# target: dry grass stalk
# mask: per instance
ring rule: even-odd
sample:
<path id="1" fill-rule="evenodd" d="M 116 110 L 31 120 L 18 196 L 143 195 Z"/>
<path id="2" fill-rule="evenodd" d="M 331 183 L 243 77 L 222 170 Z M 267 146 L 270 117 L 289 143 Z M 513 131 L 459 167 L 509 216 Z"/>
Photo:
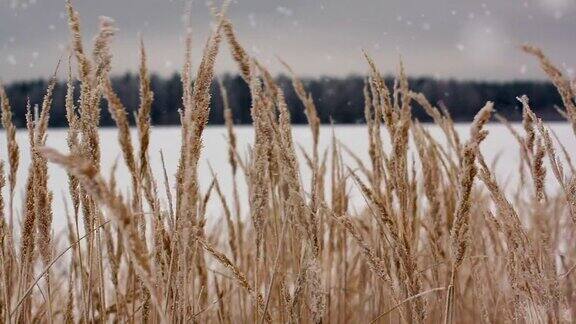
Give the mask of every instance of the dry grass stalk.
<path id="1" fill-rule="evenodd" d="M 246 83 L 250 84 L 251 73 L 250 60 L 249 56 L 239 42 L 235 34 L 232 23 L 226 18 L 223 25 L 223 33 L 227 40 L 230 47 L 231 52 L 234 59 L 236 61 L 240 68 L 241 75 L 246 82 Z"/>
<path id="2" fill-rule="evenodd" d="M 477 148 L 487 135 L 487 131 L 483 130 L 483 126 L 487 123 L 491 116 L 493 109 L 493 104 L 489 101 L 476 115 L 472 124 L 470 132 L 470 138 L 463 148 L 459 176 L 458 201 L 451 228 L 450 242 L 451 248 L 452 273 L 446 303 L 445 323 L 452 323 L 454 314 L 454 287 L 455 279 L 458 269 L 462 264 L 463 259 L 470 240 L 469 237 L 470 222 L 469 217 L 471 205 L 471 196 L 474 179 L 477 173 L 477 168 L 475 163 L 479 148 Z"/>
<path id="3" fill-rule="evenodd" d="M 252 74 L 250 78 L 251 82 L 250 85 L 252 101 L 251 113 L 254 124 L 255 137 L 253 150 L 253 159 L 249 176 L 249 186 L 251 217 L 256 233 L 255 241 L 257 258 L 260 258 L 262 252 L 261 248 L 264 238 L 265 217 L 268 206 L 268 186 L 266 186 L 268 165 L 267 153 L 271 144 L 266 141 L 269 137 L 270 128 L 268 126 L 266 108 L 262 98 L 262 89 L 259 79 Z M 251 73 L 255 73 L 255 68 L 253 68 Z"/>
<path id="4" fill-rule="evenodd" d="M 487 135 L 485 127 L 494 108 L 490 102 L 475 116 L 467 142 L 463 142 L 445 106 L 434 107 L 423 94 L 411 92 L 402 62 L 395 82 L 390 88 L 367 53 L 369 72 L 364 89 L 369 164 L 360 153 L 339 143 L 335 129 L 327 151 L 320 151 L 320 124 L 311 94 L 294 74 L 293 85 L 302 102 L 312 130 L 311 153 L 293 138 L 290 111 L 282 88 L 263 65 L 250 58 L 236 36 L 232 23 L 225 15 L 226 5 L 213 11 L 217 21 L 204 49 L 195 81 L 192 86 L 192 47 L 190 23 L 186 31 L 183 81 L 182 144 L 175 184 L 170 181 L 162 152 L 161 156 L 166 199 L 160 196 L 149 155 L 153 96 L 144 47 L 140 42 L 140 106 L 135 117 L 138 132 L 139 152 L 132 144 L 129 119 L 108 78 L 111 70 L 110 41 L 115 32 L 111 18 L 102 18 L 90 58 L 83 48 L 78 15 L 67 1 L 72 38 L 72 53 L 77 61 L 80 98 L 74 99 L 74 79 L 69 65 L 65 107 L 69 125 L 67 143 L 71 156 L 45 148 L 54 80 L 50 81 L 43 104 L 33 119 L 30 103 L 27 115 L 28 137 L 32 158 L 28 163 L 22 208 L 8 211 L 21 216 L 19 240 L 12 240 L 12 228 L 4 216 L 5 196 L 0 197 L 0 321 L 129 322 L 326 322 L 496 322 L 513 321 L 565 323 L 576 319 L 573 291 L 576 254 L 570 248 L 576 240 L 572 226 L 576 219 L 576 179 L 570 151 L 531 109 L 527 97 L 518 98 L 523 106 L 522 130 L 496 116 L 508 127 L 520 150 L 519 172 L 523 178 L 518 186 L 499 184 L 494 170 L 496 159 L 489 168 L 478 147 Z M 214 178 L 205 191 L 201 189 L 200 164 L 203 133 L 209 116 L 214 68 L 222 36 L 230 44 L 232 55 L 251 91 L 255 138 L 247 159 L 241 159 L 240 134 L 234 128 L 233 111 L 245 107 L 230 107 L 225 87 L 219 82 L 228 139 L 226 151 L 233 179 Z M 132 180 L 128 185 L 131 200 L 125 200 L 118 190 L 125 189 L 113 166 L 108 182 L 101 175 L 99 130 L 100 98 L 103 93 L 118 127 L 120 148 Z M 48 185 L 48 160 L 64 166 L 69 175 L 70 216 L 66 208 L 69 247 L 59 254 L 50 207 L 54 198 Z M 0 189 L 5 186 L 13 197 L 18 161 L 18 148 L 8 100 L 3 88 L 0 92 L 3 124 L 7 131 L 8 161 L 0 161 Z M 567 119 L 572 120 L 574 89 L 538 49 L 527 47 L 527 51 L 537 56 L 564 98 Z M 441 141 L 429 127 L 413 120 L 412 111 L 417 103 L 443 132 Z M 208 224 L 213 213 L 209 203 L 217 195 L 226 230 Z M 240 180 L 243 174 L 247 178 L 248 199 L 242 202 Z M 447 299 L 434 299 L 430 293 L 447 289 Z M 232 204 L 223 185 L 232 182 Z M 354 201 L 353 183 L 364 201 Z M 302 184 L 311 169 L 310 187 Z M 348 167 L 344 154 L 357 169 Z M 560 184 L 556 192 L 550 180 Z M 8 167 L 7 183 L 2 168 Z M 545 178 L 550 169 L 554 179 Z"/>
<path id="5" fill-rule="evenodd" d="M 230 165 L 232 173 L 234 210 L 238 227 L 237 231 L 241 236 L 241 223 L 240 219 L 241 213 L 241 207 L 238 188 L 237 178 L 238 164 L 242 162 L 238 160 L 237 151 L 237 138 L 234 129 L 233 111 L 229 104 L 227 91 L 220 79 L 218 79 L 218 83 L 224 106 L 224 119 L 228 136 L 228 161 Z M 239 238 L 239 242 L 241 242 L 242 238 Z"/>
<path id="6" fill-rule="evenodd" d="M 148 150 L 150 139 L 151 116 L 150 116 L 154 95 L 151 89 L 150 79 L 146 65 L 146 53 L 143 40 L 141 38 L 140 47 L 140 67 L 139 71 L 140 87 L 140 106 L 138 110 L 137 121 L 137 125 L 138 129 L 140 146 L 139 159 L 140 177 L 143 182 L 149 168 L 148 155 Z"/>
<path id="7" fill-rule="evenodd" d="M 19 148 L 15 138 L 16 128 L 12 121 L 12 113 L 8 97 L 2 84 L 0 84 L 0 106 L 2 114 L 2 125 L 6 131 L 8 159 L 10 172 L 9 170 L 8 180 L 10 189 L 9 200 L 9 226 L 12 227 L 13 223 L 13 206 L 14 192 L 16 184 L 16 176 L 19 165 Z"/>
<path id="8" fill-rule="evenodd" d="M 562 73 L 544 54 L 541 49 L 531 45 L 522 45 L 522 50 L 529 54 L 534 55 L 539 60 L 541 68 L 548 76 L 550 80 L 556 87 L 562 99 L 566 113 L 569 118 L 569 120 L 572 124 L 573 129 L 576 135 L 576 111 L 575 94 L 573 91 L 570 80 L 565 77 Z"/>
<path id="9" fill-rule="evenodd" d="M 109 210 L 113 220 L 123 233 L 123 243 L 124 247 L 129 254 L 133 265 L 140 278 L 151 293 L 151 297 L 156 307 L 161 310 L 162 299 L 155 281 L 149 261 L 144 243 L 139 236 L 138 231 L 134 223 L 134 217 L 127 206 L 122 201 L 122 197 L 116 193 L 111 191 L 106 183 L 101 177 L 92 163 L 77 156 L 69 156 L 63 155 L 54 150 L 47 148 L 41 148 L 40 151 L 45 157 L 53 163 L 61 165 L 75 175 L 95 199 Z"/>

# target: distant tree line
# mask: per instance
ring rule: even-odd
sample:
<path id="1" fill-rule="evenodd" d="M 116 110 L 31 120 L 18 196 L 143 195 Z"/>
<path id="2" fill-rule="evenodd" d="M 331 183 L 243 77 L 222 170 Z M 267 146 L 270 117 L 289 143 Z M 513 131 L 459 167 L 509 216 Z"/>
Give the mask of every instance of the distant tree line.
<path id="1" fill-rule="evenodd" d="M 531 105 L 536 113 L 545 120 L 562 120 L 555 107 L 562 105 L 560 98 L 552 83 L 540 81 L 520 81 L 498 82 L 443 80 L 423 77 L 409 79 L 410 87 L 413 91 L 425 93 L 430 102 L 440 107 L 446 107 L 456 121 L 470 121 L 478 110 L 489 100 L 494 102 L 497 112 L 511 120 L 521 120 L 521 105 L 515 98 L 525 93 L 530 99 Z M 364 119 L 364 100 L 363 96 L 364 76 L 350 76 L 344 78 L 326 77 L 305 79 L 304 83 L 313 96 L 321 121 L 325 123 L 362 123 Z M 179 74 L 175 74 L 167 78 L 154 75 L 150 78 L 154 95 L 154 102 L 152 108 L 152 122 L 156 125 L 179 125 L 179 115 L 178 111 L 181 107 L 182 87 Z M 14 113 L 14 121 L 18 127 L 25 127 L 25 109 L 27 97 L 34 104 L 40 104 L 45 93 L 47 80 L 36 80 L 9 84 L 6 88 Z M 249 89 L 240 76 L 227 74 L 220 77 L 227 90 L 230 104 L 234 112 L 234 119 L 237 124 L 251 124 L 250 109 L 251 101 Z M 112 83 L 119 97 L 132 116 L 139 106 L 139 81 L 137 75 L 130 73 L 113 78 Z M 285 76 L 279 76 L 276 81 L 284 90 L 287 102 L 291 111 L 293 124 L 306 123 L 303 107 L 292 88 L 290 79 Z M 64 106 L 66 90 L 65 82 L 59 82 L 55 88 L 53 106 L 51 111 L 50 126 L 55 127 L 67 126 Z M 223 105 L 217 84 L 212 82 L 212 104 L 209 121 L 212 124 L 223 124 Z M 106 100 L 102 100 L 101 126 L 113 126 L 114 122 L 108 112 Z M 413 104 L 413 117 L 425 122 L 431 120 L 421 108 Z M 393 84 L 393 78 L 386 78 L 389 87 Z"/>

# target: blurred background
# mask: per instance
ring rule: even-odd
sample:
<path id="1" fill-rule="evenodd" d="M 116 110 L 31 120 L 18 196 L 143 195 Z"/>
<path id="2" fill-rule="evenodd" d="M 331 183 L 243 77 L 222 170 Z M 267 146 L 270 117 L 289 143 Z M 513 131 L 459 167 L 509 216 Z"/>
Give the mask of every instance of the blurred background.
<path id="1" fill-rule="evenodd" d="M 315 97 L 322 120 L 349 123 L 362 121 L 362 76 L 367 72 L 367 65 L 362 55 L 362 48 L 372 55 L 383 73 L 391 75 L 397 71 L 399 59 L 403 60 L 415 90 L 423 91 L 437 104 L 447 106 L 457 120 L 467 120 L 487 99 L 495 100 L 500 111 L 514 119 L 520 115 L 514 97 L 528 93 L 536 109 L 547 119 L 558 119 L 554 107 L 559 101 L 534 59 L 518 50 L 519 45 L 529 43 L 539 46 L 573 79 L 575 74 L 576 52 L 576 0 L 496 0 L 474 1 L 448 0 L 396 0 L 380 1 L 358 0 L 232 0 L 228 15 L 235 26 L 239 39 L 250 53 L 277 75 L 286 72 L 278 62 L 276 55 L 288 62 L 298 74 L 305 79 Z M 73 3 L 80 14 L 86 47 L 97 31 L 98 17 L 104 15 L 114 19 L 119 30 L 112 45 L 114 84 L 129 109 L 137 108 L 137 88 L 138 35 L 143 35 L 148 53 L 149 68 L 155 75 L 153 84 L 156 95 L 153 120 L 157 124 L 178 123 L 177 111 L 181 90 L 176 73 L 181 69 L 183 58 L 184 11 L 186 0 L 77 0 Z M 0 0 L 0 77 L 16 106 L 24 104 L 27 96 L 37 103 L 59 57 L 67 58 L 69 35 L 63 0 Z M 249 122 L 249 112 L 244 112 L 250 100 L 243 83 L 236 76 L 236 68 L 227 50 L 222 49 L 216 65 L 230 90 L 237 122 Z M 192 1 L 192 19 L 194 58 L 198 58 L 211 27 L 212 17 L 206 1 Z M 221 122 L 221 112 L 216 98 L 211 122 Z M 294 122 L 304 121 L 296 99 Z M 51 126 L 64 126 L 59 120 L 57 107 Z M 60 69 L 59 78 L 65 79 L 65 69 Z M 109 123 L 109 116 L 103 115 L 103 125 Z M 56 95 L 56 106 L 63 88 Z"/>

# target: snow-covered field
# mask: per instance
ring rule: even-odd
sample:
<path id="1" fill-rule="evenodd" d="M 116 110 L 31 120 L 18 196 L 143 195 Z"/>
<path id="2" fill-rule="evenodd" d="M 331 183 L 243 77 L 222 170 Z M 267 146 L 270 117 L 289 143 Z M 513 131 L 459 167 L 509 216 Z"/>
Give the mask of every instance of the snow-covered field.
<path id="1" fill-rule="evenodd" d="M 199 176 L 202 190 L 206 189 L 212 179 L 209 164 L 213 168 L 225 194 L 231 197 L 231 171 L 228 163 L 226 129 L 222 126 L 209 126 L 204 133 L 204 145 L 201 159 Z M 505 127 L 500 124 L 488 124 L 489 135 L 483 143 L 481 148 L 489 163 L 498 157 L 496 172 L 501 183 L 507 181 L 513 183 L 516 177 L 519 158 L 518 145 Z M 180 127 L 155 127 L 152 131 L 150 150 L 150 158 L 153 171 L 159 183 L 161 198 L 165 198 L 163 187 L 163 177 L 159 150 L 164 152 L 169 180 L 173 188 L 174 176 L 177 166 L 180 147 Z M 332 128 L 337 139 L 366 162 L 369 166 L 368 153 L 368 146 L 365 127 L 361 125 L 339 125 L 334 127 L 326 126 L 321 127 L 321 150 L 328 148 L 331 143 Z M 118 160 L 117 180 L 120 190 L 129 190 L 130 178 L 122 159 L 117 140 L 117 130 L 113 128 L 101 129 L 102 164 L 103 175 L 108 179 L 113 163 Z M 63 169 L 54 165 L 49 165 L 49 185 L 54 194 L 53 208 L 54 212 L 54 227 L 57 234 L 65 228 L 65 218 L 64 199 L 68 199 L 67 190 L 67 176 Z M 22 204 L 23 190 L 26 179 L 30 156 L 26 132 L 21 130 L 16 134 L 21 153 L 15 207 L 18 218 Z M 576 157 L 576 137 L 567 123 L 548 124 L 572 155 Z M 238 147 L 242 156 L 246 156 L 247 148 L 253 141 L 253 129 L 248 126 L 239 126 L 235 128 L 238 141 Z M 66 129 L 49 129 L 47 145 L 62 151 L 67 152 Z M 312 139 L 309 128 L 304 125 L 293 127 L 294 140 L 306 150 L 310 151 Z M 220 205 L 218 199 L 212 199 L 208 207 L 208 218 L 213 220 L 220 215 Z M 0 159 L 7 161 L 5 133 L 0 131 Z M 246 202 L 246 191 L 244 178 L 241 174 L 239 178 L 241 199 Z M 468 138 L 468 124 L 458 124 L 457 129 L 463 138 Z M 432 135 L 439 139 L 443 139 L 440 129 L 433 125 L 429 125 Z M 305 186 L 309 181 L 310 174 L 304 164 L 302 168 Z M 550 172 L 547 181 L 550 190 L 556 183 Z M 345 153 L 345 162 L 350 164 L 351 168 L 355 168 L 354 161 Z M 356 191 L 352 190 L 356 203 L 361 203 L 362 199 Z M 3 196 L 7 198 L 7 191 L 5 187 Z M 388 138 L 383 131 L 383 139 Z"/>

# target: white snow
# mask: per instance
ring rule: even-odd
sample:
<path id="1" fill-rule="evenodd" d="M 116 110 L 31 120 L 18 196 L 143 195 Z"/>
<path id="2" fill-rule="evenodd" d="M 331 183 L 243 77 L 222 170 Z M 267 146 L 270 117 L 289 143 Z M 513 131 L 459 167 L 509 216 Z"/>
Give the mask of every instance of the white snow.
<path id="1" fill-rule="evenodd" d="M 210 126 L 204 131 L 202 155 L 200 161 L 199 175 L 201 188 L 204 192 L 211 181 L 211 176 L 208 163 L 213 167 L 226 197 L 232 197 L 231 173 L 227 157 L 226 129 L 222 126 Z M 489 163 L 499 156 L 499 162 L 496 168 L 498 180 L 502 182 L 509 180 L 508 189 L 517 179 L 517 163 L 519 162 L 518 145 L 505 127 L 500 124 L 493 123 L 486 126 L 490 133 L 480 147 Z M 153 127 L 150 146 L 150 163 L 155 176 L 159 182 L 162 203 L 166 205 L 164 194 L 163 177 L 159 151 L 163 151 L 170 183 L 173 191 L 174 175 L 176 171 L 180 147 L 180 129 L 176 127 Z M 105 128 L 100 131 L 102 150 L 101 162 L 103 175 L 108 179 L 113 163 L 118 159 L 119 163 L 116 176 L 119 189 L 126 193 L 130 182 L 130 177 L 123 162 L 117 139 L 117 130 L 113 128 Z M 49 164 L 49 186 L 54 194 L 53 206 L 54 214 L 55 233 L 59 234 L 64 229 L 66 222 L 63 199 L 69 199 L 67 193 L 67 174 L 61 167 Z M 338 125 L 333 128 L 337 139 L 363 160 L 365 164 L 370 165 L 368 158 L 368 143 L 366 139 L 366 128 L 362 125 Z M 26 131 L 18 130 L 17 137 L 21 154 L 15 202 L 18 213 L 22 205 L 22 194 L 30 158 Z M 569 125 L 564 123 L 547 124 L 558 136 L 574 159 L 576 156 L 576 139 Z M 248 145 L 253 143 L 253 128 L 248 126 L 237 126 L 235 130 L 237 134 L 238 146 L 242 157 L 246 157 Z M 66 129 L 50 129 L 48 133 L 47 145 L 67 153 Z M 293 127 L 293 134 L 295 142 L 301 145 L 309 152 L 312 140 L 310 129 L 305 124 Z M 323 125 L 320 134 L 320 148 L 322 152 L 331 145 L 332 127 Z M 212 220 L 221 216 L 219 203 L 216 198 L 209 203 L 207 217 Z M 0 159 L 7 161 L 5 132 L 1 130 L 0 135 Z M 308 186 L 311 175 L 300 154 L 301 167 L 304 186 Z M 247 196 L 244 176 L 240 174 L 239 179 L 241 200 L 245 202 Z M 439 128 L 432 125 L 426 125 L 430 130 L 432 135 L 442 143 L 444 138 Z M 457 124 L 456 128 L 464 141 L 468 136 L 469 128 L 467 124 Z M 352 187 L 352 204 L 361 207 L 362 199 L 356 190 Z M 558 187 L 550 171 L 547 180 L 547 185 L 550 190 Z M 344 161 L 354 170 L 355 164 L 348 155 L 344 153 Z M 390 150 L 385 129 L 382 129 L 385 149 Z M 133 139 L 137 132 L 133 129 Z M 417 154 L 413 150 L 409 156 Z M 521 125 L 516 125 L 520 132 Z M 6 188 L 3 196 L 7 196 Z"/>

